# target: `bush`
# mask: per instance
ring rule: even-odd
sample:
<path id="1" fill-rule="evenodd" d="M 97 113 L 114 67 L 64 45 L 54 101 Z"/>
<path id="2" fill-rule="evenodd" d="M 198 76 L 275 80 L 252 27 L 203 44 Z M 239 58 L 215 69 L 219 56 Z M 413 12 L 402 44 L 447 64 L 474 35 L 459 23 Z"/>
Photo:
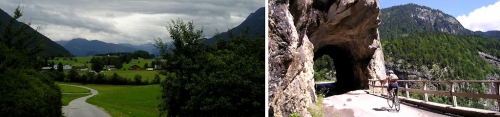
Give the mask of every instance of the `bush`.
<path id="1" fill-rule="evenodd" d="M 134 82 L 137 86 L 138 85 L 142 84 L 142 76 L 138 74 L 137 73 L 134 77 Z"/>
<path id="2" fill-rule="evenodd" d="M 7 69 L 0 79 L 0 115 L 6 116 L 41 117 L 45 116 L 48 117 L 57 117 L 61 116 L 61 104 L 62 106 L 61 97 L 61 93 L 59 88 L 50 77 L 32 70 L 13 70 Z"/>
<path id="3" fill-rule="evenodd" d="M 159 75 L 160 74 L 155 74 L 154 78 L 151 83 L 152 84 L 159 84 L 161 79 Z"/>

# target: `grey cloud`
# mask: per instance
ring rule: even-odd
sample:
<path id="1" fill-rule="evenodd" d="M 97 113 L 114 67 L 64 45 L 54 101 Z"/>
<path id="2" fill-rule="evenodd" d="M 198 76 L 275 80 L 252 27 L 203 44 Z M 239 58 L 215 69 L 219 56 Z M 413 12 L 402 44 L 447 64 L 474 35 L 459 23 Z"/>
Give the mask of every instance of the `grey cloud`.
<path id="1" fill-rule="evenodd" d="M 69 0 L 7 0 L 5 1 L 0 1 L 0 8 L 11 14 L 19 2 L 24 8 L 24 14 L 23 18 L 30 20 L 32 24 L 50 27 L 58 25 L 73 28 L 68 30 L 68 28 L 60 29 L 59 33 L 66 33 L 69 31 L 82 31 L 80 35 L 74 37 L 60 36 L 56 34 L 46 34 L 56 36 L 52 37 L 48 37 L 54 40 L 68 40 L 72 38 L 85 38 L 89 35 L 97 35 L 95 39 L 115 43 L 133 43 L 138 44 L 148 42 L 153 42 L 154 36 L 159 36 L 165 40 L 170 40 L 166 29 L 165 28 L 170 20 L 179 18 L 185 21 L 194 21 L 195 26 L 199 28 L 203 27 L 205 36 L 209 37 L 214 35 L 216 31 L 223 32 L 242 22 L 249 14 L 261 7 L 265 6 L 265 0 L 193 0 L 189 1 L 185 0 L 133 0 Z M 140 19 L 126 19 L 122 18 L 136 14 L 157 15 L 165 17 L 147 17 Z M 123 26 L 120 27 L 120 22 L 127 22 L 127 25 L 131 25 L 134 32 L 127 32 L 128 29 L 123 29 Z M 241 21 L 232 21 L 231 16 L 235 17 L 240 17 Z M 56 33 L 59 31 L 50 31 L 50 33 Z M 77 32 L 70 32 L 73 34 Z"/>

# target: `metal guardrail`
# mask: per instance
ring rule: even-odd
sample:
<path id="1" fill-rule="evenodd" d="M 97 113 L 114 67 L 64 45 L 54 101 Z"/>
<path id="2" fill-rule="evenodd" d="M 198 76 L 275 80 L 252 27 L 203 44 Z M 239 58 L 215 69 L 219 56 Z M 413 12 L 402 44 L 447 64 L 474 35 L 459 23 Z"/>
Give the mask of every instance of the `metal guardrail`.
<path id="1" fill-rule="evenodd" d="M 453 103 L 453 107 L 457 107 L 457 105 L 456 96 L 463 97 L 479 98 L 496 99 L 499 106 L 500 106 L 500 97 L 499 88 L 500 80 L 456 80 L 440 81 L 418 80 L 398 80 L 398 82 L 404 82 L 404 87 L 399 87 L 400 92 L 401 91 L 405 91 L 406 98 L 410 98 L 409 96 L 409 92 L 422 93 L 424 94 L 424 101 L 428 103 L 428 94 L 432 94 L 441 95 L 451 96 L 451 102 Z M 467 93 L 455 92 L 454 88 L 456 83 L 493 83 L 494 85 L 496 94 L 483 94 Z M 449 91 L 440 91 L 428 90 L 427 88 L 427 84 L 430 83 L 448 83 L 450 87 L 449 86 Z M 376 80 L 370 79 L 369 82 L 369 86 L 372 87 L 372 92 L 374 92 L 375 88 L 378 87 L 382 88 L 386 88 L 386 86 L 383 86 L 385 80 Z M 423 89 L 416 89 L 408 88 L 408 83 L 410 83 L 411 82 L 418 82 L 422 83 Z M 376 82 L 380 82 L 381 86 L 375 86 Z M 500 111 L 500 109 L 496 111 Z"/>

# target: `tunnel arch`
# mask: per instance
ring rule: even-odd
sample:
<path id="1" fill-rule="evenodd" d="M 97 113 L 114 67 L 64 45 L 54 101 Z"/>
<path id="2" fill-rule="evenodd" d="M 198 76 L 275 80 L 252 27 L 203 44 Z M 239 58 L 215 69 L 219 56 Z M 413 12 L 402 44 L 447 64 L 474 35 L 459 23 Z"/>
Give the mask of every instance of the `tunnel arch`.
<path id="1" fill-rule="evenodd" d="M 358 72 L 360 71 L 368 71 L 367 67 L 371 59 L 365 59 L 357 60 L 353 55 L 353 50 L 346 49 L 345 47 L 341 47 L 341 45 L 335 45 L 331 44 L 329 45 L 325 45 L 318 47 L 314 53 L 313 62 L 323 56 L 328 56 L 333 59 L 334 69 L 336 72 L 335 77 L 336 75 L 336 82 L 330 84 L 326 86 L 329 92 L 323 92 L 327 95 L 331 95 L 342 94 L 352 90 L 363 89 L 368 86 L 363 85 L 366 78 L 361 78 L 369 74 L 359 74 L 367 72 Z"/>

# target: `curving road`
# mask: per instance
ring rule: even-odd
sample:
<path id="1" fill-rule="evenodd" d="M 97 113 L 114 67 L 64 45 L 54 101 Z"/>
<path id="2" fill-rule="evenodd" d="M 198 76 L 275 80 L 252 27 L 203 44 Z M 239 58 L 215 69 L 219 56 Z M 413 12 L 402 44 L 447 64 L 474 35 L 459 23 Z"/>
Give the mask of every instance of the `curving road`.
<path id="1" fill-rule="evenodd" d="M 430 117 L 447 117 L 451 115 L 445 115 L 438 112 L 434 112 L 431 110 L 426 110 L 422 108 L 418 108 L 410 105 L 401 104 L 401 108 L 399 112 L 397 112 L 393 109 L 390 109 L 385 98 L 369 94 L 362 90 L 357 90 L 359 91 L 355 91 L 340 95 L 336 95 L 324 98 L 323 102 L 323 106 L 325 107 L 324 115 L 331 117 L 360 117 L 371 116 L 375 117 L 384 116 L 407 116 Z"/>
<path id="2" fill-rule="evenodd" d="M 62 84 L 58 84 L 61 85 L 72 86 L 84 88 L 89 89 L 91 93 L 92 94 L 84 97 L 81 97 L 71 101 L 68 105 L 69 106 L 63 106 L 62 111 L 64 116 L 69 117 L 111 117 L 110 115 L 103 110 L 98 108 L 99 107 L 86 103 L 86 99 L 98 94 L 98 91 L 87 87 L 74 85 Z"/>

